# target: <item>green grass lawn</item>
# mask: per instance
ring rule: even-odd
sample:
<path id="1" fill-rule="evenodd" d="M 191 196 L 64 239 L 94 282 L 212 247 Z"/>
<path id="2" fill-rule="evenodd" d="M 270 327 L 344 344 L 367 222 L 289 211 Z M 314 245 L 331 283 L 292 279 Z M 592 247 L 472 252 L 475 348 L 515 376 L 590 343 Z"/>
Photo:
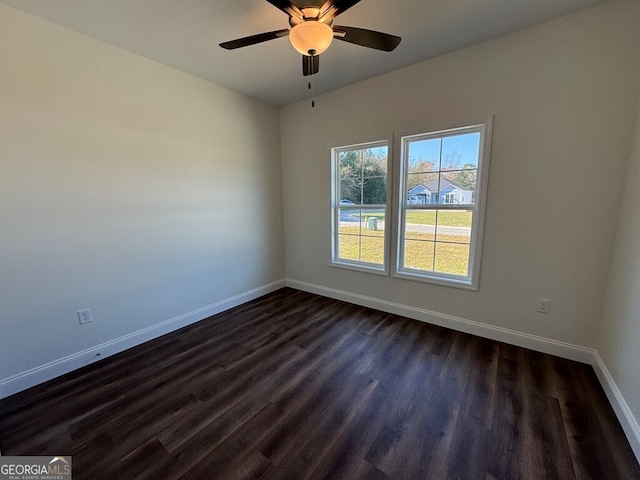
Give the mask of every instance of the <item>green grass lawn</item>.
<path id="1" fill-rule="evenodd" d="M 405 241 L 404 267 L 427 271 L 432 271 L 464 276 L 468 274 L 469 251 L 468 236 L 438 235 L 438 242 L 434 242 L 434 234 L 412 232 L 410 238 Z M 384 232 L 380 230 L 376 231 L 365 229 L 361 232 L 358 226 L 340 226 L 340 236 L 339 258 L 362 261 L 379 264 L 383 264 L 384 252 Z"/>

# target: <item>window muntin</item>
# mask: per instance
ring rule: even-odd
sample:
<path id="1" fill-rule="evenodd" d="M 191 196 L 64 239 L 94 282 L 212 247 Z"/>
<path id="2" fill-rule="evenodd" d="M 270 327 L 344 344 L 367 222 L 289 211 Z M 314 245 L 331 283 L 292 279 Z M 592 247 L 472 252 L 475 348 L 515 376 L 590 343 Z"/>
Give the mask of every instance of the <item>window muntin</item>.
<path id="1" fill-rule="evenodd" d="M 476 289 L 479 276 L 479 269 L 485 194 L 488 163 L 488 150 L 491 119 L 444 130 L 400 136 L 398 143 L 400 150 L 400 197 L 398 201 L 398 246 L 394 263 L 396 276 Z"/>
<path id="2" fill-rule="evenodd" d="M 336 148 L 332 148 L 332 173 L 333 183 L 332 206 L 333 225 L 332 232 L 332 256 L 331 261 L 333 265 L 361 268 L 386 272 L 388 264 L 387 253 L 388 236 L 386 226 L 388 187 L 389 144 L 387 140 Z"/>

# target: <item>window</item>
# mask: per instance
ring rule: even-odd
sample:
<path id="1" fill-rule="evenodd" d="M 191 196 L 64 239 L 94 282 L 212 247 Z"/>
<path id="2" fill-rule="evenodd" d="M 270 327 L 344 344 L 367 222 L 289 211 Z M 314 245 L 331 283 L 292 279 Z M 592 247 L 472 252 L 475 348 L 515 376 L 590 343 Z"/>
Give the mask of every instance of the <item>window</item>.
<path id="1" fill-rule="evenodd" d="M 396 277 L 476 290 L 478 286 L 492 119 L 488 118 L 482 121 L 459 124 L 453 127 L 396 136 L 393 155 L 394 175 L 389 175 L 389 140 L 332 148 L 332 234 L 331 265 L 384 274 L 388 274 L 391 266 Z"/>
<path id="2" fill-rule="evenodd" d="M 387 207 L 388 185 L 387 179 L 388 163 L 388 141 L 374 142 L 332 149 L 332 177 L 333 181 L 332 208 L 332 265 L 354 268 L 362 268 L 372 271 L 387 272 Z"/>
<path id="3" fill-rule="evenodd" d="M 429 203 L 409 202 L 406 194 L 400 194 L 397 223 L 398 240 L 395 262 L 395 276 L 476 289 L 478 283 L 485 195 L 488 171 L 491 119 L 482 121 L 443 130 L 400 136 L 398 144 L 400 149 L 400 192 L 417 191 L 422 187 L 433 192 Z"/>

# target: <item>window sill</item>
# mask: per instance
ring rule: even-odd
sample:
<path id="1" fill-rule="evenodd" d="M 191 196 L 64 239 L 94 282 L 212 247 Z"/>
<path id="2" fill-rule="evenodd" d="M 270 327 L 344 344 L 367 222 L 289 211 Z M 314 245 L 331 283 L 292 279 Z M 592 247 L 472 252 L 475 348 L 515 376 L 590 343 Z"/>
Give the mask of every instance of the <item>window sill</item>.
<path id="1" fill-rule="evenodd" d="M 471 280 L 463 279 L 446 278 L 438 276 L 425 275 L 425 274 L 412 273 L 400 271 L 392 274 L 392 277 L 407 280 L 420 282 L 449 287 L 473 291 L 479 291 L 478 285 Z"/>

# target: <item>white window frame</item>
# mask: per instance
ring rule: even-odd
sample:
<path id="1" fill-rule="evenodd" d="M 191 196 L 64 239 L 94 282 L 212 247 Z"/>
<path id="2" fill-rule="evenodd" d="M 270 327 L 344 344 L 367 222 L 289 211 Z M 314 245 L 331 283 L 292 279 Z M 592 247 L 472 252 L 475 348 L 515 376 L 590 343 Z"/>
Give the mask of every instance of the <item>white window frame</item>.
<path id="1" fill-rule="evenodd" d="M 394 196 L 398 206 L 392 210 L 396 217 L 392 238 L 394 243 L 393 248 L 394 253 L 392 274 L 394 277 L 478 291 L 479 286 L 480 270 L 487 191 L 493 116 L 489 116 L 476 121 L 462 122 L 444 127 L 428 128 L 417 131 L 396 134 L 393 142 L 396 146 L 394 166 L 394 177 L 399 180 L 392 185 L 397 189 Z M 464 276 L 406 268 L 402 265 L 404 256 L 405 218 L 407 210 L 411 209 L 406 199 L 407 167 L 407 142 L 419 138 L 437 138 L 475 132 L 480 133 L 477 180 L 474 204 L 446 204 L 412 206 L 416 208 L 431 210 L 441 209 L 472 210 L 472 220 L 468 274 Z"/>
<path id="2" fill-rule="evenodd" d="M 329 266 L 342 268 L 389 276 L 390 271 L 389 262 L 391 247 L 391 234 L 393 222 L 390 216 L 391 210 L 392 160 L 393 151 L 392 136 L 369 141 L 365 141 L 331 148 L 331 248 Z M 383 264 L 372 263 L 359 260 L 344 259 L 339 257 L 340 200 L 339 161 L 339 154 L 344 151 L 359 149 L 373 148 L 387 146 L 387 187 L 385 204 L 367 205 L 359 204 L 349 205 L 348 208 L 383 209 L 385 213 L 385 231 L 382 237 L 384 241 Z"/>

